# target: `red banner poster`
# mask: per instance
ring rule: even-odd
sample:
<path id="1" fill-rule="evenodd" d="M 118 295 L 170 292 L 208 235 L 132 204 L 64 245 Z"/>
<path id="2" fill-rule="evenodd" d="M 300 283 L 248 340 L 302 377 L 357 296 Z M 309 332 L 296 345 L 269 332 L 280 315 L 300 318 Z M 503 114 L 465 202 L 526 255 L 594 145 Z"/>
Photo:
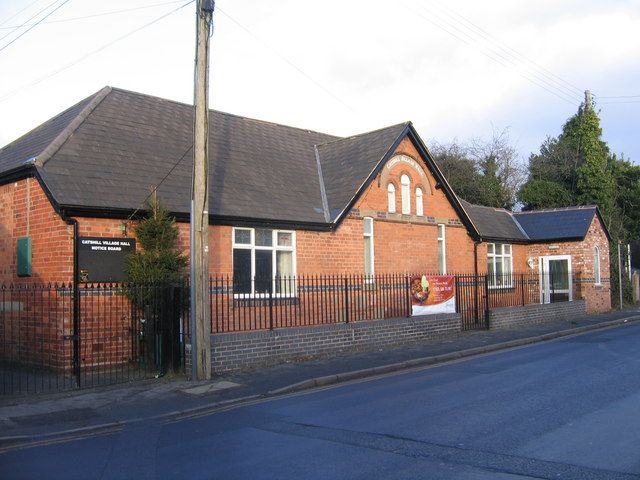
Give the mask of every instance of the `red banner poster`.
<path id="1" fill-rule="evenodd" d="M 455 313 L 456 309 L 455 292 L 455 280 L 454 276 L 442 275 L 416 275 L 411 278 L 410 283 L 410 289 L 412 305 L 412 315 L 425 315 L 441 313 Z"/>

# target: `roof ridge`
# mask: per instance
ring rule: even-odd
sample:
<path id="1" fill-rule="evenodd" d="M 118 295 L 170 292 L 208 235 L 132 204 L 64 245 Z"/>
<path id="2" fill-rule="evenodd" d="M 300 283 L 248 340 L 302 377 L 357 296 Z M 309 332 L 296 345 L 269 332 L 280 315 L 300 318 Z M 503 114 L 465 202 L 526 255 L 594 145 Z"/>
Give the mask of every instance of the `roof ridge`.
<path id="1" fill-rule="evenodd" d="M 36 157 L 34 163 L 38 166 L 42 167 L 60 148 L 69 138 L 73 133 L 77 129 L 112 90 L 108 85 L 96 93 L 89 102 L 54 139 Z"/>
<path id="2" fill-rule="evenodd" d="M 209 108 L 209 112 L 212 112 L 226 116 L 237 118 L 254 122 L 292 129 L 326 136 L 333 137 L 337 140 L 341 139 L 342 137 L 314 130 L 268 121 L 222 111 L 220 110 Z M 156 99 L 162 101 L 184 106 L 189 107 L 194 107 L 191 104 L 154 95 L 134 91 L 116 87 L 110 87 L 115 91 L 138 96 L 143 97 Z"/>
<path id="3" fill-rule="evenodd" d="M 502 211 L 504 212 L 512 215 L 516 213 L 511 210 L 501 207 L 497 207 L 481 205 L 472 203 L 468 201 L 461 197 L 458 197 L 459 199 L 473 207 L 475 207 L 489 209 L 496 211 Z"/>
<path id="4" fill-rule="evenodd" d="M 356 139 L 356 138 L 375 133 L 385 130 L 391 129 L 397 127 L 403 126 L 405 128 L 412 123 L 408 121 L 384 127 L 354 135 L 349 136 L 345 137 L 340 137 L 330 141 L 321 143 L 316 146 L 320 147 L 341 141 Z"/>
<path id="5" fill-rule="evenodd" d="M 577 205 L 573 206 L 563 207 L 558 207 L 539 209 L 524 211 L 517 212 L 513 212 L 514 215 L 523 215 L 540 213 L 547 212 L 565 211 L 576 210 L 586 210 L 597 209 L 597 205 Z"/>

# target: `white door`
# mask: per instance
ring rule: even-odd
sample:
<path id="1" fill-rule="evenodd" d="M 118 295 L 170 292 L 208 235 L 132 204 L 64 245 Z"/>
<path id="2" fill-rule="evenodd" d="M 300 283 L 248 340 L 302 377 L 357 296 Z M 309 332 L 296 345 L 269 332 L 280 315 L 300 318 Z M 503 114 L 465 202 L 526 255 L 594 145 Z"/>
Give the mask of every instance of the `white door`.
<path id="1" fill-rule="evenodd" d="M 558 255 L 556 256 L 550 256 L 540 257 L 540 267 L 541 303 L 550 303 L 566 301 L 572 301 L 572 282 L 571 259 L 570 255 Z"/>

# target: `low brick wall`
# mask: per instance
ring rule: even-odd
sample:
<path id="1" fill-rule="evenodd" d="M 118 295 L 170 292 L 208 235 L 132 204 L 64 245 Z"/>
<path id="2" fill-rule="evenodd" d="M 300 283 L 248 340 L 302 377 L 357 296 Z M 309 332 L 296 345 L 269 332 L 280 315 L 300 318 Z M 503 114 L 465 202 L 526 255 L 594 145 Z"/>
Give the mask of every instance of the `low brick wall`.
<path id="1" fill-rule="evenodd" d="M 534 304 L 522 306 L 496 308 L 491 310 L 489 316 L 489 323 L 490 329 L 499 329 L 516 328 L 530 325 L 574 318 L 586 315 L 586 304 L 584 300 L 576 300 L 569 302 L 563 302 L 547 304 Z"/>
<path id="2" fill-rule="evenodd" d="M 217 373 L 241 370 L 291 361 L 335 354 L 342 352 L 372 350 L 385 346 L 417 342 L 421 340 L 436 338 L 461 332 L 461 320 L 459 314 L 441 314 L 435 315 L 358 322 L 347 324 L 332 324 L 309 327 L 286 328 L 269 331 L 258 331 L 238 333 L 218 334 L 212 336 L 212 361 L 213 371 Z"/>

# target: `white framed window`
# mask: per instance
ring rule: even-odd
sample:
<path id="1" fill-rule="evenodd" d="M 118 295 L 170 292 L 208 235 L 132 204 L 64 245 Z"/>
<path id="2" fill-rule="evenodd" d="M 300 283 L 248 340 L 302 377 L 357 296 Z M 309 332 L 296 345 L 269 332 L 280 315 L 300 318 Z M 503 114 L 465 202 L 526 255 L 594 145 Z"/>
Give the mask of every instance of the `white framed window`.
<path id="1" fill-rule="evenodd" d="M 419 216 L 423 216 L 424 214 L 423 197 L 423 192 L 421 188 L 417 187 L 415 191 L 416 205 L 416 215 Z"/>
<path id="2" fill-rule="evenodd" d="M 395 213 L 396 211 L 396 201 L 395 188 L 394 184 L 390 183 L 389 183 L 387 188 L 388 202 L 388 212 L 391 213 Z"/>
<path id="3" fill-rule="evenodd" d="M 369 217 L 364 217 L 363 221 L 364 223 L 363 227 L 364 251 L 364 271 L 367 281 L 372 282 L 375 271 L 374 266 L 374 235 L 373 218 Z"/>
<path id="4" fill-rule="evenodd" d="M 488 280 L 490 288 L 511 288 L 513 285 L 513 270 L 512 247 L 510 244 L 490 243 L 487 246 Z"/>
<path id="5" fill-rule="evenodd" d="M 438 224 L 437 229 L 438 237 L 437 235 L 438 255 L 438 271 L 440 275 L 446 275 L 446 247 L 445 228 L 445 224 Z"/>
<path id="6" fill-rule="evenodd" d="M 410 184 L 410 179 L 408 175 L 404 174 L 401 177 L 401 194 L 402 210 L 402 214 L 411 214 L 410 203 L 410 190 L 411 192 Z"/>
<path id="7" fill-rule="evenodd" d="M 601 285 L 601 275 L 600 254 L 600 250 L 598 246 L 594 246 L 594 257 L 593 261 L 594 269 L 594 276 L 595 284 L 597 285 Z"/>
<path id="8" fill-rule="evenodd" d="M 233 283 L 234 295 L 243 297 L 248 296 L 267 296 L 271 294 L 277 296 L 294 296 L 296 291 L 295 286 L 296 258 L 295 253 L 295 231 L 260 228 L 233 228 Z"/>

